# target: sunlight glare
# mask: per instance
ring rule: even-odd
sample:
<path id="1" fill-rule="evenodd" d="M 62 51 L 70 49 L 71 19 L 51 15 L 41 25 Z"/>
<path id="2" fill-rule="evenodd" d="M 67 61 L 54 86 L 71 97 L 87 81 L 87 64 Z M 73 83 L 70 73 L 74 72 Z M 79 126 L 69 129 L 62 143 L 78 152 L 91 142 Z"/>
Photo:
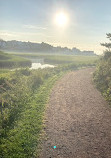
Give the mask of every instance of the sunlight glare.
<path id="1" fill-rule="evenodd" d="M 55 19 L 56 26 L 57 25 L 60 27 L 65 27 L 68 21 L 68 17 L 67 16 L 64 12 L 59 12 L 61 13 L 57 13 Z"/>

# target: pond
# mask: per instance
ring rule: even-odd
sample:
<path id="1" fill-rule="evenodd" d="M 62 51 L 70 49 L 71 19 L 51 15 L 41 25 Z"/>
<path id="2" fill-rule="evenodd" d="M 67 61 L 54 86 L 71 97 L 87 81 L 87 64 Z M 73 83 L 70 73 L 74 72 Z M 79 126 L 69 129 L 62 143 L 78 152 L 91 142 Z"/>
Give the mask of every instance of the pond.
<path id="1" fill-rule="evenodd" d="M 46 64 L 36 63 L 32 63 L 32 65 L 30 69 L 37 69 L 41 68 L 42 69 L 50 67 L 48 68 L 54 68 L 55 66 L 54 65 Z"/>
<path id="2" fill-rule="evenodd" d="M 29 67 L 30 70 L 35 69 L 37 69 L 42 68 L 40 69 L 48 68 L 52 68 L 56 67 L 56 66 L 48 64 L 34 63 L 33 62 L 30 68 Z M 9 71 L 13 71 L 21 69 L 22 68 L 14 68 L 16 69 L 12 69 Z"/>

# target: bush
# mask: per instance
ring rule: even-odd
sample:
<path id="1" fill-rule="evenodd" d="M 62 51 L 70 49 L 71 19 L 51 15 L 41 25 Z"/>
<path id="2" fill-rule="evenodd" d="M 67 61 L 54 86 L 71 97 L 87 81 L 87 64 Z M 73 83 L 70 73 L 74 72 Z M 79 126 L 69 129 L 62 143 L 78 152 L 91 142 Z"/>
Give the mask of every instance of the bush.
<path id="1" fill-rule="evenodd" d="M 102 93 L 109 102 L 111 103 L 111 52 L 107 51 L 106 51 L 104 55 L 100 60 L 96 68 L 96 70 L 94 74 L 94 81 L 97 87 Z"/>

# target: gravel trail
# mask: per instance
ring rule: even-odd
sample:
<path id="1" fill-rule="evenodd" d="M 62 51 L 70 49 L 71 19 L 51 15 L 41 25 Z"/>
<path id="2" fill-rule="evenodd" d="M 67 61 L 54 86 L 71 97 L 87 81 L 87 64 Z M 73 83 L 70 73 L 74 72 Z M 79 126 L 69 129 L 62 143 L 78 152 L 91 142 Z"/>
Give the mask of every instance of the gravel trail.
<path id="1" fill-rule="evenodd" d="M 92 74 L 94 71 L 93 67 L 92 68 L 84 69 L 77 71 L 71 72 L 67 74 L 61 79 L 57 83 L 53 89 L 50 98 L 49 104 L 46 111 L 45 129 L 47 139 L 43 141 L 43 147 L 41 155 L 41 158 L 111 158 L 111 107 L 106 102 L 100 93 L 93 84 L 92 79 Z M 54 150 L 53 146 L 57 146 Z"/>

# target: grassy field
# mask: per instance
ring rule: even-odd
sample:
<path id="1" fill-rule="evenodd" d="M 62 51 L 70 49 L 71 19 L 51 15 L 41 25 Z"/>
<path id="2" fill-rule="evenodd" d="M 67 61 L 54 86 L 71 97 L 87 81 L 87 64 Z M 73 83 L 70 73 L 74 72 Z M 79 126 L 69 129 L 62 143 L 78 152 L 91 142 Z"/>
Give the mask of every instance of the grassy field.
<path id="1" fill-rule="evenodd" d="M 19 101 L 18 107 L 19 108 L 15 107 L 14 111 L 10 112 L 11 114 L 10 118 L 7 123 L 7 121 L 8 117 L 5 121 L 9 127 L 4 127 L 1 132 L 2 136 L 0 139 L 1 144 L 0 145 L 0 150 L 1 148 L 0 155 L 4 158 L 24 158 L 37 157 L 39 154 L 39 150 L 38 146 L 40 145 L 40 134 L 42 130 L 43 126 L 43 120 L 44 112 L 50 91 L 52 87 L 57 80 L 62 74 L 54 75 L 53 75 L 43 82 L 43 84 L 39 83 L 37 84 L 42 85 L 38 88 L 35 86 L 36 82 L 35 83 L 34 85 L 35 91 L 34 89 L 34 94 L 32 97 L 28 90 L 26 86 L 26 89 L 22 82 L 22 91 L 21 100 L 17 100 Z M 38 82 L 43 80 L 42 79 L 38 77 L 39 76 L 39 72 L 38 72 L 37 71 L 33 74 L 35 77 L 36 81 L 38 80 Z M 24 97 L 26 97 L 27 95 L 27 100 L 25 99 L 24 101 Z M 32 80 L 34 84 L 34 77 Z M 36 77 L 36 73 L 38 73 Z M 16 91 L 20 91 L 20 89 Z"/>
<path id="2" fill-rule="evenodd" d="M 31 65 L 31 61 L 27 59 L 25 59 L 21 57 L 16 56 L 6 53 L 2 52 L 1 50 L 0 53 L 0 68 L 3 68 L 1 69 L 5 68 L 9 69 L 10 68 L 25 67 L 29 66 L 30 68 Z"/>
<path id="3" fill-rule="evenodd" d="M 48 54 L 28 53 L 16 53 L 12 52 L 13 55 L 21 56 L 22 57 L 35 58 L 39 58 L 44 59 L 44 63 L 53 64 L 62 64 L 73 63 L 77 64 L 82 63 L 88 64 L 89 63 L 96 63 L 96 61 L 97 61 L 99 57 L 97 56 L 85 56 L 69 55 L 62 55 L 56 54 L 52 55 Z"/>

